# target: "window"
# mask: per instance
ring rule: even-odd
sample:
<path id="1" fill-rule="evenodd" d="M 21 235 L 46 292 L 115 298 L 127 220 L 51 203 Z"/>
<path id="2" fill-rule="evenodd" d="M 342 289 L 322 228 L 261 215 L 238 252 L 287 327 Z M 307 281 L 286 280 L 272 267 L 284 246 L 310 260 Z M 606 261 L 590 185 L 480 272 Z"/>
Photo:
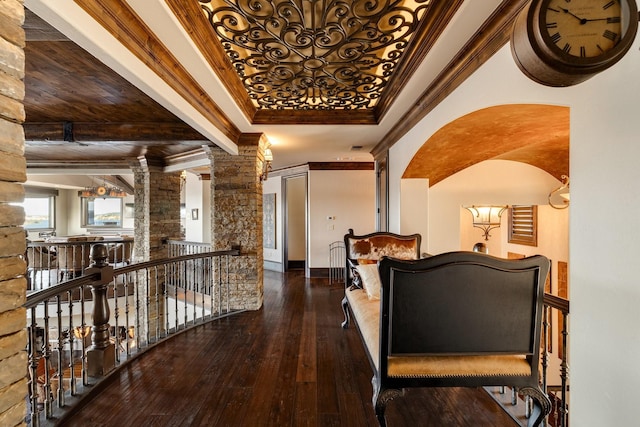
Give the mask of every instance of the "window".
<path id="1" fill-rule="evenodd" d="M 533 205 L 514 205 L 509 209 L 510 213 L 509 220 L 509 243 L 522 244 L 522 245 L 537 246 L 537 206 Z"/>
<path id="2" fill-rule="evenodd" d="M 55 196 L 43 194 L 44 195 L 29 195 L 28 192 L 22 203 L 14 203 L 14 205 L 22 206 L 25 213 L 25 217 L 24 228 L 28 230 L 51 230 L 55 229 Z"/>
<path id="3" fill-rule="evenodd" d="M 122 198 L 107 198 L 82 198 L 82 227 L 113 227 L 118 228 L 122 227 L 123 207 Z"/>

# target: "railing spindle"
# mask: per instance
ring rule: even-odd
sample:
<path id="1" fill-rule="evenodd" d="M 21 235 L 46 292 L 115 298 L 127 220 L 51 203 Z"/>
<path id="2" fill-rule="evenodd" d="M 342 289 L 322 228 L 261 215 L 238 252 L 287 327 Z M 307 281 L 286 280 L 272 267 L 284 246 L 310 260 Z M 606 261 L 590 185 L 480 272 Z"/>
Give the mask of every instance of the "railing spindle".
<path id="1" fill-rule="evenodd" d="M 81 357 L 82 375 L 82 382 L 83 386 L 87 386 L 89 384 L 88 379 L 87 367 L 86 356 L 86 338 L 88 334 L 85 316 L 85 289 L 82 285 L 80 288 L 80 299 L 81 321 L 81 329 L 80 333 L 82 338 L 82 353 Z"/>
<path id="2" fill-rule="evenodd" d="M 69 358 L 70 380 L 69 391 L 70 389 L 71 396 L 75 396 L 77 394 L 77 390 L 75 380 L 75 371 L 74 366 L 75 362 L 74 355 L 74 339 L 73 312 L 73 297 L 72 292 L 70 289 L 67 294 L 68 298 L 69 316 L 68 338 L 69 342 Z M 62 380 L 64 376 L 62 375 L 60 380 Z"/>
<path id="3" fill-rule="evenodd" d="M 49 300 L 44 301 L 44 328 L 42 342 L 40 346 L 41 355 L 44 359 L 43 365 L 44 371 L 44 409 L 46 418 L 51 418 L 53 411 L 53 394 L 51 380 L 51 353 L 49 329 Z"/>
<path id="4" fill-rule="evenodd" d="M 31 373 L 30 377 L 30 390 L 31 412 L 30 421 L 32 427 L 39 427 L 39 417 L 40 411 L 38 405 L 38 374 L 37 370 L 40 360 L 43 356 L 38 354 L 37 345 L 37 324 L 36 307 L 31 308 L 31 324 L 29 330 L 29 368 Z"/>
<path id="5" fill-rule="evenodd" d="M 64 393 L 63 382 L 61 378 L 63 370 L 63 349 L 64 345 L 62 327 L 62 317 L 61 300 L 61 296 L 57 294 L 56 298 L 58 329 L 58 367 L 57 365 L 58 374 L 57 404 L 58 408 L 64 407 Z"/>
<path id="6" fill-rule="evenodd" d="M 562 336 L 562 356 L 560 378 L 561 376 L 561 406 L 559 410 L 560 423 L 561 427 L 566 427 L 568 422 L 567 405 L 567 396 L 568 368 L 567 344 L 568 330 L 568 312 L 562 312 L 563 321 Z"/>

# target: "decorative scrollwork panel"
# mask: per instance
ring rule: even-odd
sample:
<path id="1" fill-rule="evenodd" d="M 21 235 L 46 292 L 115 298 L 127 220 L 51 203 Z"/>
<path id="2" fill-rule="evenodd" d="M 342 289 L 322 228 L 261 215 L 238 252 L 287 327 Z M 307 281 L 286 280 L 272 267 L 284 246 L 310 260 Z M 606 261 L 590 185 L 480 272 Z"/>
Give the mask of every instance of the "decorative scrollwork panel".
<path id="1" fill-rule="evenodd" d="M 320 110 L 325 109 L 364 109 L 374 107 L 428 8 L 431 0 L 394 1 L 389 0 L 198 0 L 208 20 L 256 107 L 266 109 Z"/>

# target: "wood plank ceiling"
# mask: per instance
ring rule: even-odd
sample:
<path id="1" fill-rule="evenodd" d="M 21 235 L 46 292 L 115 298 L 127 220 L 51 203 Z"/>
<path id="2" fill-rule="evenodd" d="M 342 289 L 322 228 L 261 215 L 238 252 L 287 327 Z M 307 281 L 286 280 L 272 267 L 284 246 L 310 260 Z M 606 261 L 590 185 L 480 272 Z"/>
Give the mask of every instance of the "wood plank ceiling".
<path id="1" fill-rule="evenodd" d="M 206 139 L 133 85 L 103 64 L 27 9 L 24 28 L 27 42 L 25 49 L 25 121 L 26 156 L 29 161 L 47 161 L 84 162 L 88 160 L 119 161 L 145 155 L 162 158 L 174 154 L 186 152 L 207 143 Z"/>

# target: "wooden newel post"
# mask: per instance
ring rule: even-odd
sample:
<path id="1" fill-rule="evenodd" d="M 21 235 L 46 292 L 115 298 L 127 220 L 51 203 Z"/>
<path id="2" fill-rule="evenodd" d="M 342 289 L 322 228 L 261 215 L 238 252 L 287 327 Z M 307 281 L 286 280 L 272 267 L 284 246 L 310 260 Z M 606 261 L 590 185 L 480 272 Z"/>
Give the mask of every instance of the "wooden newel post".
<path id="1" fill-rule="evenodd" d="M 108 252 L 107 247 L 103 244 L 94 244 L 90 249 L 91 266 L 84 271 L 86 275 L 100 273 L 100 278 L 92 284 L 93 305 L 92 320 L 93 322 L 91 339 L 92 343 L 87 352 L 87 367 L 88 375 L 92 377 L 99 377 L 105 375 L 115 367 L 115 344 L 111 342 L 109 334 L 109 327 L 110 309 L 107 296 L 108 285 L 113 279 L 113 267 L 108 264 Z"/>

